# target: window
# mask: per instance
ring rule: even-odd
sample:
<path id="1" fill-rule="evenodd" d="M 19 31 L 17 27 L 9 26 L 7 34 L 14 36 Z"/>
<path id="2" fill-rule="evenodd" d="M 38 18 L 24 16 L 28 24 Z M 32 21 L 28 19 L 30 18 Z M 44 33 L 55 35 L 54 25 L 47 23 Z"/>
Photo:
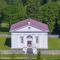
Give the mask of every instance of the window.
<path id="1" fill-rule="evenodd" d="M 23 43 L 23 36 L 21 36 L 20 39 L 21 39 L 21 43 Z"/>
<path id="2" fill-rule="evenodd" d="M 28 29 L 32 28 L 30 27 L 29 25 Z"/>
<path id="3" fill-rule="evenodd" d="M 32 38 L 32 36 L 30 35 L 28 35 L 27 38 Z"/>
<path id="4" fill-rule="evenodd" d="M 36 37 L 36 43 L 40 42 L 39 41 L 39 37 L 37 35 Z"/>

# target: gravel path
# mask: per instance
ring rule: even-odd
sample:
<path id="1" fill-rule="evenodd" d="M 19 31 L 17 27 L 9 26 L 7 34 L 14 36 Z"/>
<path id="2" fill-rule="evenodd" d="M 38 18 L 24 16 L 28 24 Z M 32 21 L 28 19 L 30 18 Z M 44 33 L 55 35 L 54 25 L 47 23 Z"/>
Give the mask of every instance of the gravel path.
<path id="1" fill-rule="evenodd" d="M 60 50 L 41 50 L 41 54 L 60 54 Z"/>
<path id="2" fill-rule="evenodd" d="M 24 53 L 20 50 L 0 50 L 0 54 L 19 54 Z M 60 54 L 60 50 L 40 50 L 41 54 Z"/>

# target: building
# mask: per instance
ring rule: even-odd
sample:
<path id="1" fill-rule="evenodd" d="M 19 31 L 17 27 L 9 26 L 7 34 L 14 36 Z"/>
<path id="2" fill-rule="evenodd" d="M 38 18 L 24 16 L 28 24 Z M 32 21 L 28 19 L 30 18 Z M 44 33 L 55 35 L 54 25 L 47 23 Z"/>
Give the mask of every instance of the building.
<path id="1" fill-rule="evenodd" d="M 48 31 L 49 33 L 48 25 L 45 24 L 36 20 L 32 19 L 28 18 L 30 19 L 26 19 L 24 20 L 11 25 L 10 31 L 11 33 L 11 48 L 20 49 L 21 49 L 25 52 L 23 53 L 30 53 L 37 54 L 37 49 L 48 49 Z"/>

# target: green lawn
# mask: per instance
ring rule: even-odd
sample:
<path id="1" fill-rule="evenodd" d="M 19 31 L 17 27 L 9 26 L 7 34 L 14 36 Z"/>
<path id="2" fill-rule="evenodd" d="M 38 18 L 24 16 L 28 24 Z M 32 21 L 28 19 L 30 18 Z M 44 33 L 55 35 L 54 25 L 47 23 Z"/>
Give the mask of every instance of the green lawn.
<path id="1" fill-rule="evenodd" d="M 45 60 L 60 60 L 60 55 L 42 55 L 41 58 Z"/>
<path id="2" fill-rule="evenodd" d="M 7 39 L 5 38 L 0 38 L 0 49 L 10 49 L 10 47 L 8 47 L 7 43 Z"/>
<path id="3" fill-rule="evenodd" d="M 27 55 L 23 54 L 25 55 L 21 54 L 0 54 L 0 58 L 5 57 L 9 57 L 11 59 L 20 58 L 20 60 L 23 59 L 25 59 L 31 56 L 29 55 Z M 60 60 L 60 55 L 40 55 L 41 60 Z M 31 55 L 32 59 L 35 58 L 33 59 L 37 60 L 37 55 Z"/>
<path id="4" fill-rule="evenodd" d="M 55 49 L 60 50 L 60 38 L 49 38 L 48 43 L 48 49 L 54 49 L 57 50 Z"/>

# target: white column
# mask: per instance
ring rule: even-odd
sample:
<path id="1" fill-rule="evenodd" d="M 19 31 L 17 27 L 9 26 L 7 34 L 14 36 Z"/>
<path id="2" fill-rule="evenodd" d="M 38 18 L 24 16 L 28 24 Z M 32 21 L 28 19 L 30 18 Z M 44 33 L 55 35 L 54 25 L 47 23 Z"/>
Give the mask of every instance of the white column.
<path id="1" fill-rule="evenodd" d="M 32 45 L 33 43 L 32 47 L 33 51 L 33 54 L 37 54 L 36 42 L 35 35 L 33 35 L 33 41 Z"/>
<path id="2" fill-rule="evenodd" d="M 27 42 L 26 35 L 24 35 L 24 41 L 23 46 L 23 50 L 25 53 L 26 55 L 27 51 Z"/>

